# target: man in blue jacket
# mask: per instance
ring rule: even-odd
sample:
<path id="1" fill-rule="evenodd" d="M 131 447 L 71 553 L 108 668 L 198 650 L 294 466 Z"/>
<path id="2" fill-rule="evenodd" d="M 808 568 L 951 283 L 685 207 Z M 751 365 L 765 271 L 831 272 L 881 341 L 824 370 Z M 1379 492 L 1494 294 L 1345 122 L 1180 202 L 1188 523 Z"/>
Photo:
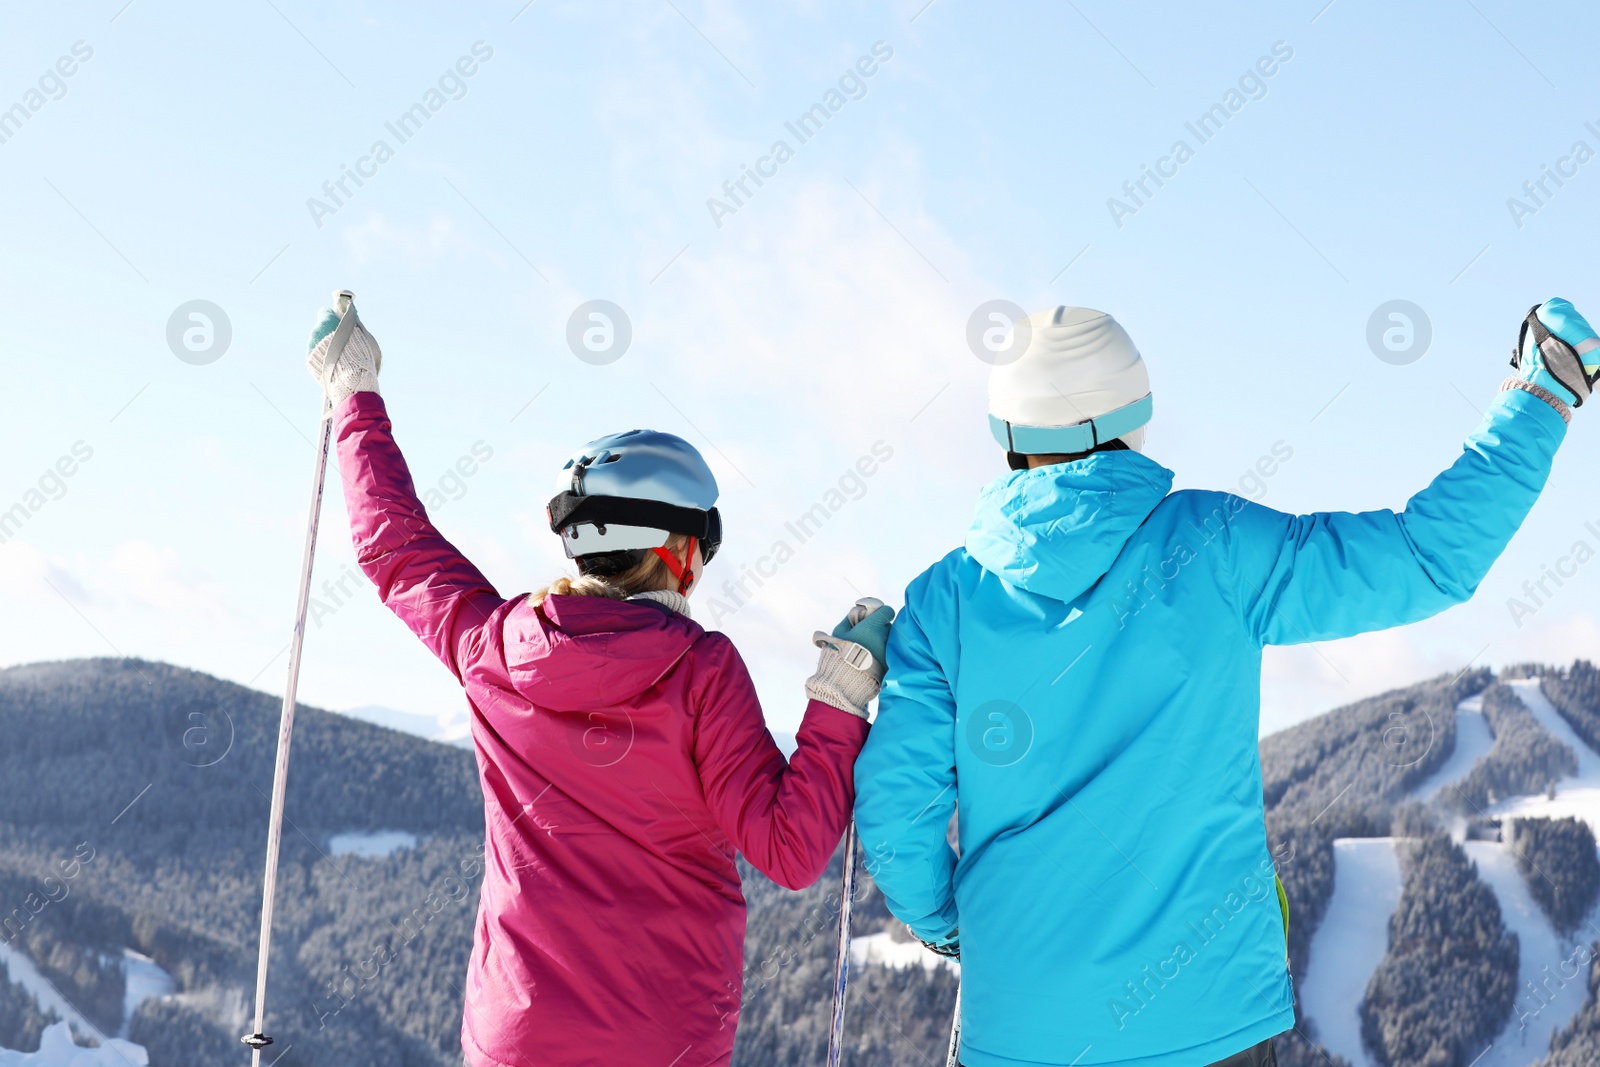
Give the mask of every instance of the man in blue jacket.
<path id="1" fill-rule="evenodd" d="M 1540 494 L 1571 416 L 1600 374 L 1600 339 L 1566 300 L 1551 300 L 1528 313 L 1509 377 L 1457 460 L 1401 512 L 1283 514 L 1222 492 L 1170 491 L 1173 474 L 1141 452 L 1152 403 L 1143 363 L 1126 332 L 1105 313 L 1066 306 L 1028 317 L 1025 354 L 991 374 L 990 423 L 1013 471 L 984 487 L 967 541 L 913 581 L 893 630 L 878 717 L 856 767 L 856 819 L 871 870 L 893 913 L 930 947 L 962 959 L 962 1063 L 967 1067 L 1272 1065 L 1271 1037 L 1294 1025 L 1283 924 L 1265 832 L 1257 737 L 1262 646 L 1335 639 L 1420 620 L 1469 598 Z M 959 859 L 945 837 L 959 798 Z"/>

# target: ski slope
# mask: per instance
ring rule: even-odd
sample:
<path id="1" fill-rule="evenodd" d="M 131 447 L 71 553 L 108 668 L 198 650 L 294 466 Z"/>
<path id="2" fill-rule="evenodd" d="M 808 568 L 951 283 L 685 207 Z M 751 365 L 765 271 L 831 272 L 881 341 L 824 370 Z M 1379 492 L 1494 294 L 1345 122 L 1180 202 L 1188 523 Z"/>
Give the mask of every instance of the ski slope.
<path id="1" fill-rule="evenodd" d="M 42 1032 L 39 1051 L 28 1053 L 0 1049 L 0 1067 L 131 1067 L 148 1067 L 148 1057 L 143 1046 L 115 1039 L 94 1049 L 79 1046 L 74 1043 L 68 1023 L 63 1021 L 50 1026 Z"/>
<path id="2" fill-rule="evenodd" d="M 1482 693 L 1459 702 L 1456 711 L 1456 738 L 1454 750 L 1445 763 L 1413 790 L 1413 796 L 1425 802 L 1434 799 L 1445 787 L 1464 778 L 1493 745 L 1494 738 L 1483 710 Z"/>
<path id="3" fill-rule="evenodd" d="M 851 965 L 857 967 L 872 964 L 898 969 L 921 966 L 930 972 L 945 966 L 959 975 L 959 963 L 929 951 L 917 941 L 896 941 L 888 931 L 852 939 L 850 946 Z"/>
<path id="4" fill-rule="evenodd" d="M 1490 807 L 1489 814 L 1512 817 L 1561 818 L 1573 815 L 1583 820 L 1600 836 L 1600 757 L 1580 739 L 1545 697 L 1536 679 L 1514 681 L 1510 684 L 1535 717 L 1551 736 L 1570 747 L 1577 756 L 1578 774 L 1557 783 L 1557 796 L 1552 800 L 1542 794 L 1511 798 Z"/>
<path id="5" fill-rule="evenodd" d="M 125 981 L 123 1020 L 117 1036 L 125 1039 L 128 1035 L 132 1020 L 139 1007 L 145 1000 L 165 998 L 175 992 L 175 979 L 152 959 L 131 949 L 124 949 L 122 961 Z"/>
<path id="6" fill-rule="evenodd" d="M 1465 849 L 1478 868 L 1479 877 L 1496 893 L 1506 927 L 1519 938 L 1520 957 L 1517 998 L 1513 1016 L 1491 1047 L 1478 1061 L 1477 1067 L 1526 1067 L 1548 1051 L 1551 1030 L 1565 1026 L 1581 1007 L 1586 994 L 1585 978 L 1588 968 L 1573 952 L 1580 946 L 1577 938 L 1560 939 L 1529 890 L 1527 883 L 1517 867 L 1515 855 L 1506 845 L 1493 842 L 1466 842 Z M 1536 987 L 1542 991 L 1536 997 L 1531 990 Z M 1561 979 L 1563 969 L 1572 978 Z"/>
<path id="7" fill-rule="evenodd" d="M 1399 901 L 1402 879 L 1394 838 L 1335 839 L 1335 883 L 1328 909 L 1312 940 L 1308 966 L 1299 983 L 1301 1005 L 1315 1024 L 1317 1040 L 1358 1067 L 1376 1067 L 1362 1044 L 1359 1010 L 1368 981 L 1388 950 L 1388 921 Z"/>
<path id="8" fill-rule="evenodd" d="M 1298 983 L 1302 1006 L 1316 1026 L 1318 1039 L 1356 1067 L 1376 1067 L 1361 1041 L 1359 1009 L 1368 981 L 1387 950 L 1388 922 L 1400 897 L 1401 875 L 1392 839 L 1341 839 L 1335 841 L 1335 885 L 1327 913 L 1313 937 L 1308 967 Z M 1518 995 L 1512 1017 L 1491 1045 L 1477 1054 L 1473 1067 L 1530 1067 L 1547 1052 L 1552 1031 L 1566 1026 L 1581 1007 L 1586 994 L 1581 947 L 1593 939 L 1600 924 L 1600 906 L 1588 918 L 1577 937 L 1560 937 L 1532 896 L 1509 848 L 1497 842 L 1472 841 L 1462 843 L 1486 885 L 1496 894 L 1506 928 L 1520 939 Z M 1498 817 L 1556 818 L 1575 816 L 1587 822 L 1600 838 L 1600 756 L 1579 739 L 1541 692 L 1537 678 L 1508 682 L 1548 734 L 1574 750 L 1579 773 L 1558 783 L 1554 800 L 1542 794 L 1507 798 L 1487 811 Z M 1413 790 L 1414 797 L 1427 802 L 1470 771 L 1494 743 L 1479 695 L 1458 704 L 1456 749 L 1443 765 Z"/>
<path id="9" fill-rule="evenodd" d="M 363 859 L 384 857 L 398 850 L 414 848 L 417 843 L 417 835 L 406 831 L 386 830 L 369 832 L 349 832 L 332 835 L 329 840 L 329 851 L 334 857 L 353 855 Z"/>
<path id="10" fill-rule="evenodd" d="M 27 956 L 8 945 L 0 944 L 0 961 L 10 981 L 22 986 L 34 997 L 42 1011 L 55 1014 L 60 1021 L 46 1029 L 41 1038 L 41 1048 L 35 1054 L 0 1049 L 0 1067 L 126 1067 L 130 1064 L 141 1067 L 149 1063 L 145 1047 L 118 1037 L 109 1037 L 79 1012 L 37 968 Z M 140 966 L 137 981 L 142 990 L 153 990 L 160 982 L 149 968 L 164 975 L 168 993 L 171 989 L 171 977 L 146 957 L 133 953 L 124 957 L 125 974 L 131 988 L 137 979 L 128 970 L 131 956 L 147 963 L 149 967 Z M 73 1028 L 85 1035 L 93 1035 L 102 1047 L 92 1050 L 76 1046 L 72 1037 Z M 125 997 L 123 1033 L 141 1001 Z"/>

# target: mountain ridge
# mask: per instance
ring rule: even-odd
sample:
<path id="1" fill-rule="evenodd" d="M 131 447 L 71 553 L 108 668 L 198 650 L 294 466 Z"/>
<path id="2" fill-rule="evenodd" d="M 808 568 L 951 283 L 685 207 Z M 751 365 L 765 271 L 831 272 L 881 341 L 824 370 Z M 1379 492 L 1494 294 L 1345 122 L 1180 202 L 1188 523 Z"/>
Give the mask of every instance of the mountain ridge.
<path id="1" fill-rule="evenodd" d="M 106 1036 L 122 1024 L 123 970 L 97 962 L 140 951 L 173 976 L 174 994 L 141 1002 L 127 1026 L 155 1067 L 239 1062 L 251 993 L 262 859 L 279 698 L 194 671 L 149 661 L 105 658 L 23 665 L 0 672 L 0 808 L 0 928 Z M 1268 837 L 1292 906 L 1289 952 L 1298 992 L 1339 876 L 1334 841 L 1356 838 L 1410 840 L 1397 872 L 1425 862 L 1450 873 L 1454 897 L 1429 891 L 1443 873 L 1407 878 L 1390 939 L 1359 1008 L 1374 1048 L 1354 1053 L 1384 1067 L 1468 1067 L 1471 1038 L 1511 1011 L 1506 994 L 1518 975 L 1506 952 L 1516 942 L 1464 845 L 1482 855 L 1504 833 L 1556 879 L 1543 895 L 1568 923 L 1592 906 L 1596 868 L 1592 835 L 1583 821 L 1498 815 L 1503 784 L 1537 785 L 1564 768 L 1558 743 L 1504 683 L 1546 685 L 1580 737 L 1600 739 L 1600 674 L 1581 662 L 1568 669 L 1465 670 L 1357 701 L 1261 739 Z M 289 1047 L 281 1067 L 379 1063 L 426 1067 L 458 1062 L 461 999 L 483 843 L 481 797 L 471 752 L 302 704 L 289 780 L 267 1029 Z M 737 1065 L 817 1063 L 825 1049 L 841 856 L 813 888 L 788 894 L 740 862 L 750 911 Z M 868 964 L 853 969 L 847 1064 L 908 1067 L 941 1057 L 957 980 L 948 969 Z M 1458 717 L 1463 705 L 1490 704 L 1501 734 L 1462 777 L 1420 797 L 1456 753 Z M 34 1048 L 53 1017 L 14 983 L 0 982 L 0 1047 Z M 1276 1041 L 1284 1067 L 1363 1067 L 1323 1047 L 1316 1018 L 1301 1013 L 1298 1027 Z M 1600 1010 L 1587 995 L 1548 1067 L 1568 1067 L 1600 1043 Z M 853 915 L 856 936 L 904 935 L 864 871 Z M 330 855 L 334 835 L 403 830 L 416 844 L 377 855 Z M 1404 1014 L 1423 992 L 1440 993 L 1433 1029 L 1422 1035 Z M 1448 950 L 1429 931 L 1470 920 L 1483 934 Z M 1456 985 L 1433 960 L 1450 958 Z M 1466 796 L 1470 804 L 1438 802 L 1446 794 Z"/>

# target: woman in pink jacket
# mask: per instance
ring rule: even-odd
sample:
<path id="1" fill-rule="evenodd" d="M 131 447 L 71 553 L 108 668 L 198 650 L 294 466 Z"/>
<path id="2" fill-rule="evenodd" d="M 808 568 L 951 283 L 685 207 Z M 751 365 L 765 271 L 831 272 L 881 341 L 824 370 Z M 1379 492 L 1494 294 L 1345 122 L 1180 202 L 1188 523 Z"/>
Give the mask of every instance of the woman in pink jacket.
<path id="1" fill-rule="evenodd" d="M 691 621 L 687 598 L 722 540 L 713 476 L 693 446 L 672 435 L 642 430 L 601 438 L 568 460 L 548 513 L 579 573 L 539 593 L 506 598 L 432 526 L 411 481 L 378 390 L 379 347 L 358 324 L 325 385 L 334 408 L 333 432 L 358 561 L 384 601 L 455 675 L 467 693 L 485 807 L 487 860 L 466 991 L 462 1046 L 472 1067 L 535 1067 L 636 1064 L 702 1067 L 730 1062 L 740 1006 L 745 909 L 734 852 L 787 889 L 804 888 L 817 880 L 841 839 L 853 802 L 852 766 L 868 732 L 866 706 L 878 690 L 892 610 L 864 601 L 831 635 L 817 635 L 822 651 L 793 759 L 787 762 L 767 730 L 749 674 L 730 640 Z M 328 310 L 312 335 L 309 365 L 319 382 L 338 313 Z"/>

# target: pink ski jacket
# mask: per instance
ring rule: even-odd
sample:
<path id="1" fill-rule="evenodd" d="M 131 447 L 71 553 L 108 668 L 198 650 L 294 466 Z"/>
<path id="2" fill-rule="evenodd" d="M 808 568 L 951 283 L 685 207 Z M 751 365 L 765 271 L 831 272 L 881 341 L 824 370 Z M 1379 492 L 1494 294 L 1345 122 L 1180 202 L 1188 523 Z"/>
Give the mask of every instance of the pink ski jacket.
<path id="1" fill-rule="evenodd" d="M 706 1067 L 730 1062 L 741 1000 L 745 909 L 734 852 L 786 888 L 801 889 L 818 879 L 843 835 L 853 801 L 852 766 L 869 730 L 866 721 L 814 700 L 807 707 L 793 761 L 787 762 L 769 734 L 748 671 L 729 639 L 651 602 L 553 595 L 536 608 L 525 595 L 506 600 L 430 523 L 396 443 L 380 396 L 357 392 L 335 412 L 334 434 L 356 554 L 384 602 L 460 680 L 468 697 L 487 822 L 485 872 L 466 989 L 462 1047 L 472 1067 L 565 1067 L 649 1064 L 655 1067 Z"/>

